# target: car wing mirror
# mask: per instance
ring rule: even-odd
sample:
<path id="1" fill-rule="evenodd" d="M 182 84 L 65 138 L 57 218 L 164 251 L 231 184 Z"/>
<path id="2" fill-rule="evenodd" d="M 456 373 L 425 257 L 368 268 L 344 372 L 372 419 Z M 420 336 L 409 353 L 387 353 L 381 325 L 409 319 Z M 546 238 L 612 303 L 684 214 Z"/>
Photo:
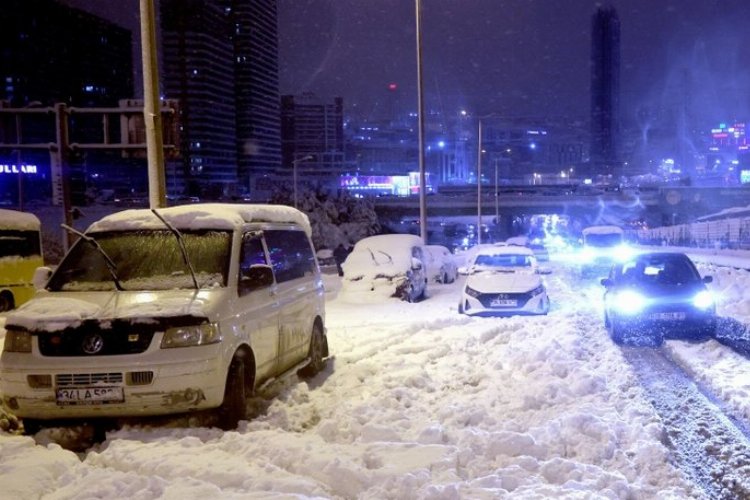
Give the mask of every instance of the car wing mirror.
<path id="1" fill-rule="evenodd" d="M 252 291 L 271 286 L 274 281 L 273 269 L 270 266 L 261 264 L 256 264 L 241 273 L 239 284 L 240 295 L 243 295 Z"/>
<path id="2" fill-rule="evenodd" d="M 600 280 L 601 285 L 602 285 L 607 288 L 611 287 L 613 284 L 613 280 L 612 280 L 609 278 L 604 278 Z"/>
<path id="3" fill-rule="evenodd" d="M 703 283 L 708 284 L 713 282 L 713 276 L 708 275 L 703 277 L 702 280 Z"/>

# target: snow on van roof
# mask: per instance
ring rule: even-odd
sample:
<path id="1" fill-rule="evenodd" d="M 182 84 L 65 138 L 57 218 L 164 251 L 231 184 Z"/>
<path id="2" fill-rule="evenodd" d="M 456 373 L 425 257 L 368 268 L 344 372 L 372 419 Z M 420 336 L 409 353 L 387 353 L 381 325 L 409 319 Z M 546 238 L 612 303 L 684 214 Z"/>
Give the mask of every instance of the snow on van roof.
<path id="1" fill-rule="evenodd" d="M 294 223 L 302 227 L 307 234 L 311 235 L 311 227 L 307 215 L 295 208 L 283 205 L 205 203 L 176 206 L 157 209 L 157 212 L 178 229 L 186 230 L 207 228 L 231 230 L 247 222 L 263 222 Z M 156 217 L 150 209 L 129 209 L 106 216 L 90 225 L 87 232 L 118 231 L 144 229 L 159 229 L 164 228 L 163 222 Z"/>
<path id="2" fill-rule="evenodd" d="M 610 234 L 615 233 L 622 234 L 624 231 L 620 227 L 612 225 L 603 225 L 599 226 L 591 226 L 583 229 L 582 234 Z"/>
<path id="3" fill-rule="evenodd" d="M 40 221 L 34 214 L 14 210 L 4 209 L 0 209 L 0 229 L 25 230 L 39 230 L 40 226 Z"/>

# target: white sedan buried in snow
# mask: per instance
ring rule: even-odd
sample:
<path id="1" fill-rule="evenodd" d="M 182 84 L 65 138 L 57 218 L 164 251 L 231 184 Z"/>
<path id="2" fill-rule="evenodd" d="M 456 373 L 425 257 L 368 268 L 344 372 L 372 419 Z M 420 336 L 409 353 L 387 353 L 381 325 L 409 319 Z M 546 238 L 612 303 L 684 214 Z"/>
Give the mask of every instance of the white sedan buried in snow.
<path id="1" fill-rule="evenodd" d="M 467 269 L 467 277 L 462 293 L 459 305 L 459 313 L 475 315 L 540 314 L 545 314 L 549 311 L 550 303 L 537 261 L 532 250 L 527 247 L 512 246 L 498 246 L 482 249 L 475 256 Z"/>

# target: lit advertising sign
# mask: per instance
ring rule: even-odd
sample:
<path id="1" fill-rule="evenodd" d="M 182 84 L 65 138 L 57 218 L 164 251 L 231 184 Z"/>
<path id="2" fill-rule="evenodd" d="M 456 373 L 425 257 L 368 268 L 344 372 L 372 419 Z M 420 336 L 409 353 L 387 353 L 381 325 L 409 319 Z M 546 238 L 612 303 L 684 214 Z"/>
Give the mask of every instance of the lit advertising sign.
<path id="1" fill-rule="evenodd" d="M 746 184 L 750 183 L 750 170 L 746 170 L 742 169 L 740 173 L 740 181 L 742 184 Z"/>
<path id="2" fill-rule="evenodd" d="M 33 174 L 37 174 L 37 166 L 24 164 L 19 165 L 11 164 L 0 164 L 0 174 L 2 175 Z"/>

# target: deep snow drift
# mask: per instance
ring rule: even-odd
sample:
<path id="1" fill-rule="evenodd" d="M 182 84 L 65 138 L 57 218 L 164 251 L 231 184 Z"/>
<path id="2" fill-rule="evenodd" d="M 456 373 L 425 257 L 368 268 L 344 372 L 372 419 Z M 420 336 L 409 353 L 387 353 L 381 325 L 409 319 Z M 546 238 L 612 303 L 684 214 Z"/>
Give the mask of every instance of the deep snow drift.
<path id="1" fill-rule="evenodd" d="M 0 432 L 0 497 L 17 498 L 351 498 L 689 498 L 701 495 L 670 463 L 668 450 L 662 443 L 664 429 L 619 349 L 607 337 L 598 307 L 602 287 L 591 281 L 582 289 L 560 263 L 552 263 L 553 274 L 546 277 L 553 306 L 547 317 L 468 318 L 456 313 L 460 284 L 430 285 L 427 300 L 412 305 L 394 299 L 368 304 L 339 295 L 340 277 L 326 274 L 328 333 L 332 355 L 326 370 L 308 384 L 291 377 L 254 402 L 260 414 L 234 432 L 186 425 L 185 419 L 175 421 L 183 426 L 128 427 L 107 434 L 106 442 L 78 455 L 50 441 L 67 433 L 48 429 L 31 438 Z M 750 387 L 746 360 L 714 340 L 698 344 L 669 340 L 664 347 L 743 415 L 750 417 Z M 746 271 L 701 266 L 701 272 L 716 276 L 712 287 L 720 296 L 720 313 L 750 322 L 750 277 Z"/>

